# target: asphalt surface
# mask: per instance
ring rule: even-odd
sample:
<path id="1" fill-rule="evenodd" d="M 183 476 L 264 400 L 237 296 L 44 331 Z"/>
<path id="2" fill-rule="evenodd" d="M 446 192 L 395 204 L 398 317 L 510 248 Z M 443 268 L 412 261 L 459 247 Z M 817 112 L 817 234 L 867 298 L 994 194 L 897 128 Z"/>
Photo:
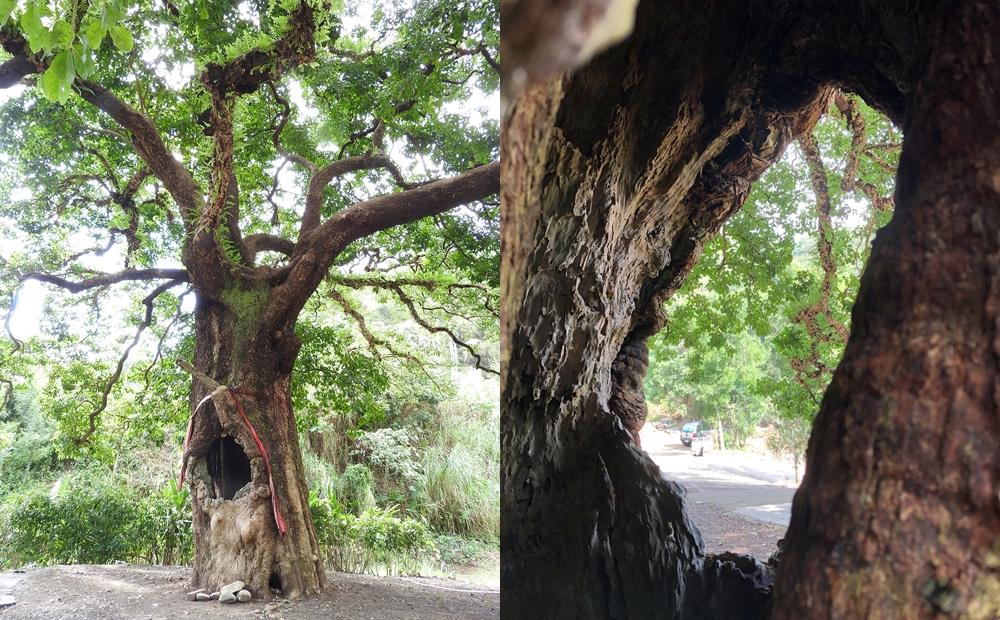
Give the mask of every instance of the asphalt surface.
<path id="1" fill-rule="evenodd" d="M 659 466 L 665 478 L 678 482 L 687 490 L 688 503 L 709 504 L 731 514 L 787 527 L 790 517 L 791 502 L 797 485 L 794 480 L 794 470 L 790 464 L 760 454 L 726 451 L 714 451 L 699 457 L 692 455 L 690 449 L 680 443 L 678 432 L 662 432 L 648 424 L 641 432 L 642 447 Z"/>

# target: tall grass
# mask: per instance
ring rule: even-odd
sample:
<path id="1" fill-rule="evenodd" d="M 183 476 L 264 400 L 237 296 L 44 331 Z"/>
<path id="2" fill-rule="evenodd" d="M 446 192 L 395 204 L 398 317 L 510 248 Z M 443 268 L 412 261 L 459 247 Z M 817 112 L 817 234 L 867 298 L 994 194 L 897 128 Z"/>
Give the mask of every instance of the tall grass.
<path id="1" fill-rule="evenodd" d="M 435 426 L 422 453 L 421 462 L 424 474 L 425 492 L 428 501 L 427 518 L 433 529 L 490 540 L 496 539 L 499 535 L 500 514 L 499 443 L 499 413 L 483 408 L 469 408 L 467 403 L 451 402 L 439 407 Z"/>

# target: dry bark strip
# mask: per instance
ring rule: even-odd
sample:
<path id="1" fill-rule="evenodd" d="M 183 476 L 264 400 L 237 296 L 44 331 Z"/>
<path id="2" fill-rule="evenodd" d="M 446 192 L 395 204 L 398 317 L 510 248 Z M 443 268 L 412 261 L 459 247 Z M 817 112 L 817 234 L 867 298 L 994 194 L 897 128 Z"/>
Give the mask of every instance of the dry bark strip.
<path id="1" fill-rule="evenodd" d="M 526 91 L 511 107 L 503 139 L 502 614 L 510 618 L 837 618 L 933 618 L 943 613 L 975 618 L 1000 617 L 1000 433 L 995 418 L 1000 402 L 1000 181 L 1000 66 L 995 56 L 1000 4 L 974 0 L 896 3 L 876 0 L 690 3 L 641 1 L 632 37 L 574 74 Z M 765 573 L 742 560 L 704 557 L 700 536 L 684 514 L 683 497 L 636 447 L 610 403 L 623 375 L 614 371 L 615 360 L 660 327 L 659 307 L 697 260 L 703 242 L 742 204 L 750 184 L 792 140 L 810 131 L 831 87 L 857 93 L 905 129 L 892 223 L 878 235 L 853 318 L 849 344 L 818 417 L 771 603 Z"/>

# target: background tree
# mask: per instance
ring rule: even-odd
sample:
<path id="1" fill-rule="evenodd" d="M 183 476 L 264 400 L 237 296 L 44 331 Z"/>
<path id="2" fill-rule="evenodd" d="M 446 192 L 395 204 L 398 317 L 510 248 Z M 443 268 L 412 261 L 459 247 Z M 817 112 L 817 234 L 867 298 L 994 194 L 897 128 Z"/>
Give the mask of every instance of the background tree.
<path id="1" fill-rule="evenodd" d="M 693 393 L 718 393 L 715 404 L 699 403 L 688 415 L 710 418 L 729 407 L 747 427 L 764 419 L 776 422 L 778 431 L 789 430 L 788 440 L 798 438 L 798 455 L 803 454 L 808 434 L 797 433 L 804 423 L 807 432 L 846 344 L 850 315 L 874 234 L 891 216 L 894 175 L 901 139 L 889 120 L 854 97 L 839 93 L 811 133 L 764 173 L 752 189 L 744 207 L 721 227 L 719 234 L 705 244 L 703 256 L 664 309 L 670 318 L 665 328 L 650 341 L 652 363 L 645 382 L 649 400 L 662 404 L 663 399 L 686 400 Z M 728 373 L 756 373 L 750 387 L 761 407 L 731 407 L 729 397 L 717 386 Z M 765 350 L 746 366 L 751 350 Z M 670 381 L 670 390 L 656 389 L 655 383 Z"/>
<path id="2" fill-rule="evenodd" d="M 33 242 L 26 254 L 7 257 L 3 266 L 11 283 L 38 280 L 91 298 L 115 284 L 149 282 L 132 347 L 158 318 L 157 304 L 172 289 L 189 285 L 195 297 L 191 405 L 213 396 L 195 412 L 184 455 L 192 491 L 195 546 L 194 585 L 210 587 L 239 578 L 257 595 L 269 594 L 269 583 L 291 597 L 323 587 L 323 572 L 310 514 L 291 400 L 291 376 L 302 342 L 295 329 L 301 312 L 338 266 L 349 273 L 360 249 L 351 244 L 380 231 L 469 204 L 469 209 L 438 220 L 456 241 L 455 255 L 475 237 L 479 215 L 496 215 L 489 205 L 474 203 L 498 191 L 495 124 L 476 124 L 442 109 L 450 102 L 465 102 L 473 85 L 491 91 L 497 87 L 497 26 L 493 7 L 468 3 L 373 7 L 371 25 L 347 28 L 341 6 L 309 1 L 248 4 L 169 3 L 165 11 L 151 5 L 31 3 L 16 7 L 0 42 L 10 57 L 0 68 L 6 88 L 38 75 L 36 88 L 22 90 L 4 107 L 3 147 L 16 174 L 7 185 L 27 187 L 27 199 L 12 193 L 4 214 Z M 124 370 L 128 346 L 108 376 L 75 441 L 82 445 L 94 435 L 112 389 Z M 124 271 L 97 271 L 86 259 L 120 243 Z M 246 481 L 245 494 L 233 502 L 233 483 Z M 80 248 L 80 236 L 93 238 L 93 249 Z M 421 234 L 419 225 L 401 236 Z"/>

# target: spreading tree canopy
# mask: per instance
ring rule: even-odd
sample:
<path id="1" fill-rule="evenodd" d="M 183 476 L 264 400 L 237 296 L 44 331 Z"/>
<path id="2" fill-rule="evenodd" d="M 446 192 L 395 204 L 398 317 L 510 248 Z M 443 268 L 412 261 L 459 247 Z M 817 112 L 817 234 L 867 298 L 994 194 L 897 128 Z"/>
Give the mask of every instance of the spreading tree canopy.
<path id="1" fill-rule="evenodd" d="M 720 227 L 719 233 L 705 244 L 703 255 L 677 293 L 666 303 L 667 325 L 650 343 L 650 372 L 646 379 L 647 397 L 676 410 L 683 401 L 697 402 L 699 416 L 726 418 L 725 411 L 732 404 L 739 417 L 730 421 L 749 430 L 768 412 L 779 414 L 781 423 L 811 425 L 836 366 L 842 357 L 851 325 L 850 314 L 876 231 L 888 222 L 893 206 L 892 190 L 901 142 L 899 131 L 882 115 L 855 97 L 838 92 L 825 116 L 755 183 L 742 210 Z M 714 402 L 704 396 L 720 392 L 728 372 L 760 375 L 747 388 L 762 404 L 756 407 L 741 406 L 735 394 Z M 750 367 L 744 366 L 747 351 L 762 347 L 762 341 L 769 352 Z M 799 453 L 804 451 L 807 434 L 798 433 Z"/>
<path id="2" fill-rule="evenodd" d="M 215 588 L 226 580 L 242 579 L 259 595 L 275 585 L 291 596 L 321 588 L 323 579 L 307 505 L 292 405 L 291 375 L 305 338 L 337 342 L 324 328 L 299 323 L 300 314 L 317 292 L 353 322 L 370 347 L 384 355 L 407 356 L 399 346 L 370 330 L 351 292 L 372 287 L 396 298 L 419 325 L 445 334 L 482 370 L 496 372 L 491 362 L 444 319 L 460 314 L 482 329 L 495 325 L 498 254 L 497 204 L 490 199 L 499 189 L 497 126 L 487 98 L 499 88 L 498 25 L 495 6 L 488 2 L 377 3 L 356 9 L 326 0 L 217 2 L 28 1 L 0 3 L 1 87 L 5 88 L 0 145 L 6 163 L 0 187 L 7 249 L 0 255 L 12 356 L 23 346 L 9 326 L 25 281 L 36 281 L 66 292 L 43 331 L 61 341 L 44 345 L 51 351 L 111 348 L 106 317 L 126 311 L 135 328 L 106 370 L 85 365 L 62 385 L 81 394 L 64 429 L 71 445 L 87 446 L 134 349 L 149 331 L 162 344 L 174 324 L 189 325 L 194 414 L 184 452 L 192 491 L 196 549 L 194 583 Z M 248 491 L 231 498 L 223 479 L 229 466 L 220 440 L 230 435 L 250 459 Z M 111 290 L 134 294 L 131 307 Z M 193 322 L 179 320 L 192 305 Z"/>

